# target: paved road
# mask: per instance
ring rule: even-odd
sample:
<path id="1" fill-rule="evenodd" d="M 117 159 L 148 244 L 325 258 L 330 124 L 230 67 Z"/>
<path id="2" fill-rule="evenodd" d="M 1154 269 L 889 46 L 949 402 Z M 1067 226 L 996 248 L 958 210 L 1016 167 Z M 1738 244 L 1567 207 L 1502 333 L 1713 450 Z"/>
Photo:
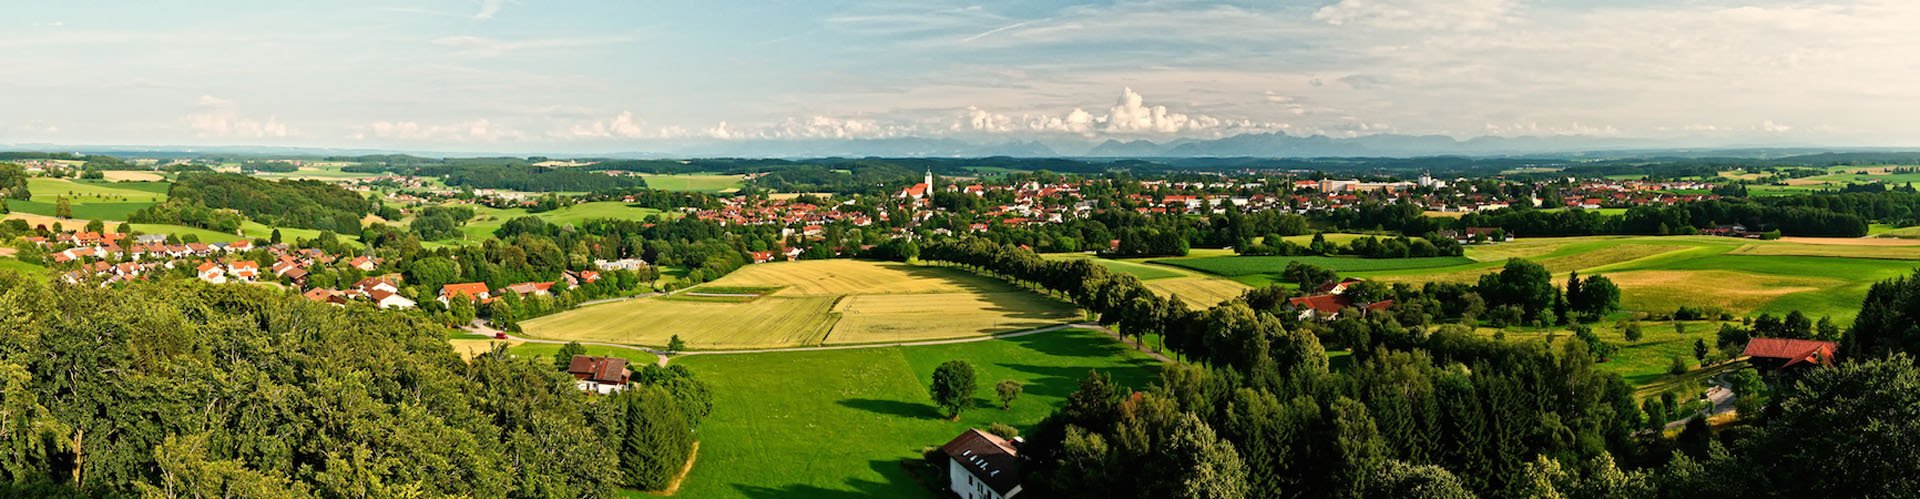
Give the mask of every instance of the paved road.
<path id="1" fill-rule="evenodd" d="M 1721 378 L 1716 376 L 1709 382 L 1713 385 L 1707 390 L 1706 398 L 1713 404 L 1702 413 L 1709 418 L 1734 411 L 1735 394 L 1724 382 Z M 1667 423 L 1663 429 L 1670 430 L 1683 427 L 1692 419 L 1702 414 L 1698 414 Z"/>
<path id="2" fill-rule="evenodd" d="M 712 350 L 679 352 L 671 354 L 663 351 L 646 347 L 614 343 L 592 342 L 579 342 L 580 344 L 641 351 L 656 356 L 656 365 L 666 366 L 672 356 L 748 354 L 840 350 L 941 345 L 966 343 L 1019 337 L 1073 328 L 1087 329 L 1101 332 L 1126 344 L 1131 344 L 1110 329 L 1091 323 L 1069 323 L 1027 330 L 977 337 L 888 343 L 736 350 Z M 476 319 L 473 323 L 464 329 L 477 334 L 494 336 L 502 332 L 488 326 L 484 321 Z M 508 334 L 507 338 L 513 341 L 542 344 L 565 344 L 571 341 L 528 338 Z M 1169 358 L 1156 352 L 1141 351 L 1162 362 L 1173 362 Z"/>

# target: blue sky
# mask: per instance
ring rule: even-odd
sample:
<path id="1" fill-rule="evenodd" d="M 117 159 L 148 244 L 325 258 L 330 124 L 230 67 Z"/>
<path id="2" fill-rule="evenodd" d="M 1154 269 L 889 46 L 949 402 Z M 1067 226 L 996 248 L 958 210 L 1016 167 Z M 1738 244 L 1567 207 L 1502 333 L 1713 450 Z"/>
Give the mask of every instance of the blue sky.
<path id="1" fill-rule="evenodd" d="M 500 151 L 619 151 L 659 144 L 757 139 L 948 137 L 977 141 L 1211 138 L 1249 132 L 1308 134 L 1580 135 L 1663 138 L 1744 144 L 1920 145 L 1920 1 L 1827 2 L 1422 0 L 978 2 L 468 0 L 396 1 L 130 1 L 36 2 L 0 7 L 0 143 L 223 145 L 278 145 Z"/>

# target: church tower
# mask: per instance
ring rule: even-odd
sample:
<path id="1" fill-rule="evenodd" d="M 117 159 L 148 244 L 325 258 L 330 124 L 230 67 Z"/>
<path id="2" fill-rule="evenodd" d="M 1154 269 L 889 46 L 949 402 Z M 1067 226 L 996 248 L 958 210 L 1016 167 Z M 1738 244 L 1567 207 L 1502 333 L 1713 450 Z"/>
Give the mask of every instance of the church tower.
<path id="1" fill-rule="evenodd" d="M 933 176 L 929 167 L 926 172 L 925 179 L 925 184 L 927 187 L 926 195 L 930 198 L 933 193 Z"/>

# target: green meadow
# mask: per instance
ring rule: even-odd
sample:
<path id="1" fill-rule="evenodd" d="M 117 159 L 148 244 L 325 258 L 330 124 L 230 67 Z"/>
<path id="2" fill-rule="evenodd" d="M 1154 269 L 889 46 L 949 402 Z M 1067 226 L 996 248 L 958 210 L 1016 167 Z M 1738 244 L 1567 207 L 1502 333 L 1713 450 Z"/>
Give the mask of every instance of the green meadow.
<path id="1" fill-rule="evenodd" d="M 919 459 L 922 449 L 939 446 L 966 429 L 1004 422 L 1025 431 L 1056 409 L 1091 370 L 1106 373 L 1122 386 L 1142 388 L 1158 376 L 1156 362 L 1099 333 L 1077 329 L 1012 338 L 946 345 L 801 352 L 679 356 L 672 363 L 686 366 L 712 387 L 714 410 L 698 431 L 700 445 L 695 465 L 677 495 L 696 498 L 765 497 L 829 498 L 856 497 L 931 498 L 935 496 L 914 481 L 903 464 Z M 926 393 L 933 369 L 941 363 L 958 359 L 972 363 L 980 387 L 974 408 L 964 411 L 958 421 L 949 421 L 940 415 Z M 993 385 L 1004 378 L 1022 381 L 1025 388 L 1010 410 L 1002 410 L 993 399 Z M 547 359 L 558 347 L 524 344 L 511 348 L 514 354 Z M 610 353 L 643 363 L 654 360 L 642 352 L 588 349 L 590 353 Z"/>
<path id="2" fill-rule="evenodd" d="M 716 193 L 736 190 L 744 186 L 743 176 L 737 175 L 686 174 L 661 175 L 656 174 L 642 174 L 641 177 L 646 181 L 648 188 L 671 191 Z"/>

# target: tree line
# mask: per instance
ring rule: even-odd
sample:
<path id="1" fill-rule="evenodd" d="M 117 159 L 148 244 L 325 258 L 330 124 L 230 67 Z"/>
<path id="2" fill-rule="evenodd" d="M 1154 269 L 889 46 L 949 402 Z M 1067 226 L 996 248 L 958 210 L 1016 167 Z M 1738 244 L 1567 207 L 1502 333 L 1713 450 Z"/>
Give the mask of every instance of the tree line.
<path id="1" fill-rule="evenodd" d="M 0 495 L 54 496 L 341 497 L 395 497 L 437 494 L 496 497 L 606 497 L 622 486 L 650 488 L 664 464 L 685 455 L 656 453 L 631 443 L 687 438 L 704 412 L 704 387 L 681 371 L 641 369 L 631 395 L 596 397 L 584 394 L 543 359 L 516 358 L 499 349 L 464 362 L 446 343 L 446 330 L 409 316 L 360 307 L 338 308 L 253 286 L 216 286 L 178 278 L 110 287 L 56 285 L 0 271 L 0 298 L 8 326 L 0 350 L 0 442 L 8 451 L 0 463 Z"/>

